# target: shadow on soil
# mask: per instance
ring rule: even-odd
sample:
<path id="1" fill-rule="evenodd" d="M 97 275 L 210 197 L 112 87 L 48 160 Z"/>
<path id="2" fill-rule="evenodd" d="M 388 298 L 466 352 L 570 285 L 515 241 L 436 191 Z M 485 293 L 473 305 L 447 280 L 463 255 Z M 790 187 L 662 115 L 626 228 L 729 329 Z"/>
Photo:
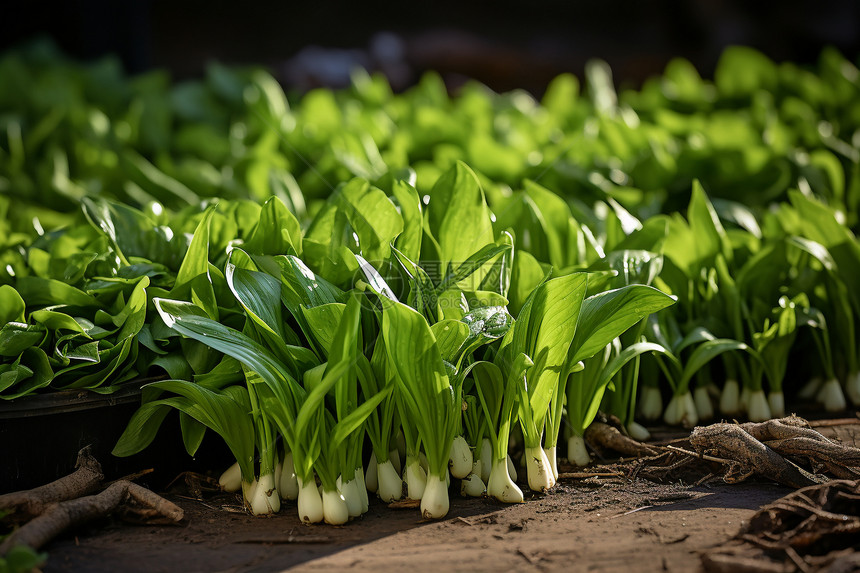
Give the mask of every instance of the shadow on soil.
<path id="1" fill-rule="evenodd" d="M 192 571 L 226 572 L 281 571 L 313 560 L 317 560 L 404 531 L 460 519 L 488 518 L 503 509 L 503 505 L 484 499 L 464 499 L 452 495 L 450 512 L 443 522 L 421 520 L 418 508 L 392 510 L 380 501 L 372 501 L 368 513 L 345 526 L 304 525 L 299 522 L 293 503 L 271 518 L 256 518 L 238 511 L 235 499 L 219 495 L 204 502 L 172 497 L 186 512 L 186 519 L 180 526 L 146 526 L 132 527 L 118 522 L 102 523 L 79 533 L 75 538 L 59 538 L 46 548 L 49 558 L 44 573 L 85 571 L 91 573 Z"/>
<path id="2" fill-rule="evenodd" d="M 738 484 L 728 488 L 722 488 L 716 491 L 703 487 L 691 488 L 690 492 L 696 492 L 696 498 L 648 508 L 644 511 L 655 512 L 687 510 L 694 510 L 710 508 L 724 508 L 757 510 L 762 506 L 772 502 L 790 493 L 792 489 L 773 484 L 750 483 L 752 484 Z"/>

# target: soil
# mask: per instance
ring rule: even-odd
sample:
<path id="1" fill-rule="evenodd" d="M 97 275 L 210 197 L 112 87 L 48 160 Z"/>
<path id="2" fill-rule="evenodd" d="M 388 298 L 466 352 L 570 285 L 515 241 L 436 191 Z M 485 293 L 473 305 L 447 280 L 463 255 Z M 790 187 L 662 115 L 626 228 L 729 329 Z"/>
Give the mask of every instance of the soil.
<path id="1" fill-rule="evenodd" d="M 409 570 L 415 571 L 556 570 L 613 572 L 702 571 L 700 554 L 729 540 L 759 508 L 793 491 L 772 483 L 750 481 L 732 485 L 711 481 L 701 487 L 609 476 L 562 480 L 548 495 L 527 495 L 526 503 L 506 506 L 489 499 L 465 499 L 452 494 L 450 514 L 442 521 L 422 521 L 417 509 L 391 509 L 376 500 L 366 515 L 342 527 L 302 525 L 289 505 L 274 517 L 255 518 L 243 512 L 237 496 L 221 494 L 196 499 L 174 492 L 165 496 L 185 509 L 186 519 L 178 526 L 132 525 L 115 520 L 100 520 L 73 535 L 59 538 L 46 547 L 49 557 L 44 572 L 184 572 L 354 571 Z M 816 428 L 824 434 L 855 446 L 860 442 L 860 425 L 850 423 Z M 625 461 L 605 468 L 634 467 Z"/>

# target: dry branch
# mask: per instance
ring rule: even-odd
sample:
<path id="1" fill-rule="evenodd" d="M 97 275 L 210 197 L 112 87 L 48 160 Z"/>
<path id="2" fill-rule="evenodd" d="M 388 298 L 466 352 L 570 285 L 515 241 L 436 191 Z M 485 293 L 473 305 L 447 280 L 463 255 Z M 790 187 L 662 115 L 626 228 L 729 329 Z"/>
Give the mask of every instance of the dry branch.
<path id="1" fill-rule="evenodd" d="M 99 494 L 60 502 L 47 507 L 43 513 L 14 532 L 0 545 L 0 556 L 4 554 L 15 545 L 28 545 L 34 549 L 38 549 L 66 529 L 86 522 L 92 519 L 110 514 L 124 503 L 132 502 L 156 511 L 161 516 L 173 522 L 181 521 L 183 517 L 182 509 L 147 489 L 128 481 L 117 481 Z"/>
<path id="2" fill-rule="evenodd" d="M 87 446 L 79 452 L 74 472 L 49 484 L 32 489 L 0 495 L 0 510 L 13 512 L 9 519 L 17 523 L 21 523 L 33 517 L 40 515 L 52 504 L 66 500 L 78 498 L 93 492 L 100 488 L 103 475 L 100 463 L 90 454 L 90 450 Z"/>

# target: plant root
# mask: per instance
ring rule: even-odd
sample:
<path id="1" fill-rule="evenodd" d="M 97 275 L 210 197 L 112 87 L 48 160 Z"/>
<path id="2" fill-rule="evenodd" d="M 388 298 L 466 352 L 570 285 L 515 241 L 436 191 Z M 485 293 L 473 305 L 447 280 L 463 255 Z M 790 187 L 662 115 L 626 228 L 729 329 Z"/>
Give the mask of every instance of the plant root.
<path id="1" fill-rule="evenodd" d="M 12 512 L 6 520 L 16 523 L 22 523 L 32 518 L 40 515 L 50 506 L 55 503 L 84 496 L 98 490 L 101 486 L 101 482 L 104 476 L 99 462 L 91 455 L 89 447 L 84 447 L 78 454 L 74 472 L 53 482 L 30 490 L 26 490 L 0 495 L 0 510 Z"/>
<path id="2" fill-rule="evenodd" d="M 856 543 L 860 530 L 860 482 L 853 480 L 836 480 L 800 489 L 760 509 L 734 539 L 702 556 L 703 568 L 709 573 L 738 573 L 744 571 L 759 573 L 798 571 L 806 573 L 856 571 L 860 568 L 860 555 L 856 550 Z"/>
<path id="3" fill-rule="evenodd" d="M 652 456 L 657 452 L 654 449 L 623 434 L 615 427 L 606 423 L 596 420 L 586 429 L 584 437 L 589 445 L 596 446 L 614 451 L 625 455 L 637 457 Z"/>
<path id="4" fill-rule="evenodd" d="M 690 443 L 699 454 L 710 454 L 737 462 L 737 467 L 732 466 L 724 479 L 728 482 L 742 481 L 754 473 L 790 487 L 799 488 L 819 483 L 815 476 L 785 459 L 781 455 L 758 440 L 738 425 L 722 423 L 694 428 L 690 438 Z"/>
<path id="5" fill-rule="evenodd" d="M 12 533 L 0 546 L 0 555 L 5 555 L 14 545 L 28 545 L 36 550 L 65 530 L 98 517 L 106 516 L 126 504 L 139 506 L 152 511 L 144 511 L 143 515 L 158 516 L 174 523 L 182 521 L 184 514 L 182 509 L 146 488 L 128 481 L 123 480 L 114 483 L 98 494 L 60 502 L 47 507 L 43 513 Z"/>
<path id="6" fill-rule="evenodd" d="M 716 453 L 737 462 L 739 466 L 762 476 L 795 488 L 808 486 L 826 481 L 824 472 L 841 479 L 857 479 L 860 475 L 860 449 L 833 442 L 810 427 L 807 420 L 794 416 L 759 423 L 733 424 L 716 424 L 706 427 L 696 428 L 690 438 L 690 442 L 699 453 Z M 809 471 L 799 466 L 802 460 L 808 462 Z"/>

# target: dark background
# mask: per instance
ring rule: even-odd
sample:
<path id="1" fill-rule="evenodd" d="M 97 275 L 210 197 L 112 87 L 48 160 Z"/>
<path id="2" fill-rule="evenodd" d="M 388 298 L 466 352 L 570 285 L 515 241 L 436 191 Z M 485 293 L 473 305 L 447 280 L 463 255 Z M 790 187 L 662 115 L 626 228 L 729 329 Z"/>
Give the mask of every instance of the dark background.
<path id="1" fill-rule="evenodd" d="M 437 69 L 454 85 L 466 77 L 476 78 L 499 90 L 523 87 L 539 93 L 557 73 L 569 71 L 581 76 L 585 61 L 596 56 L 608 60 L 617 80 L 634 85 L 659 72 L 673 56 L 687 57 L 707 76 L 711 75 L 719 54 L 726 45 L 739 44 L 754 46 L 776 60 L 813 64 L 823 46 L 834 45 L 854 61 L 860 53 L 860 0 L 781 1 L 739 0 L 593 0 L 587 1 L 535 0 L 470 3 L 453 0 L 430 2 L 385 2 L 378 0 L 343 2 L 307 1 L 266 1 L 70 0 L 64 3 L 17 0 L 0 9 L 0 52 L 42 35 L 50 37 L 67 53 L 82 60 L 109 54 L 119 55 L 129 73 L 155 68 L 168 68 L 175 79 L 200 76 L 211 59 L 230 64 L 265 64 L 285 83 L 301 89 L 321 84 L 342 85 L 354 63 L 388 71 L 396 88 L 408 86 L 424 69 Z"/>

